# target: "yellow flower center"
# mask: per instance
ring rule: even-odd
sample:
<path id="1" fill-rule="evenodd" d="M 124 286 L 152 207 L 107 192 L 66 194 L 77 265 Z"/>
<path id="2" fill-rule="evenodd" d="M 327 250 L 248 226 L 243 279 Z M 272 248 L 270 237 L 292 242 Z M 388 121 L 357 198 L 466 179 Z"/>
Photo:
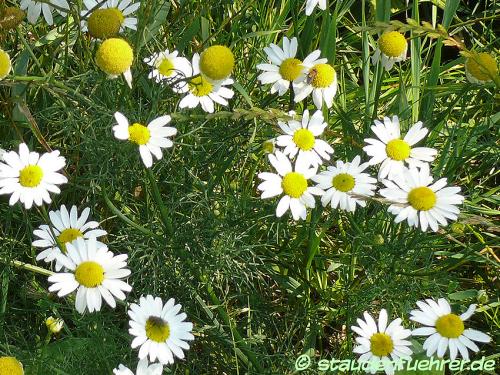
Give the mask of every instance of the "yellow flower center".
<path id="1" fill-rule="evenodd" d="M 370 349 L 373 355 L 381 357 L 391 354 L 394 348 L 394 344 L 390 336 L 384 333 L 376 333 L 371 336 L 370 341 Z"/>
<path id="2" fill-rule="evenodd" d="M 174 72 L 174 66 L 173 61 L 167 58 L 163 58 L 158 66 L 158 70 L 161 75 L 165 77 L 170 77 Z"/>
<path id="3" fill-rule="evenodd" d="M 104 39 L 115 36 L 119 33 L 122 24 L 125 18 L 122 12 L 117 8 L 108 8 L 106 9 L 98 9 L 92 12 L 88 19 L 88 30 L 91 36 L 96 37 L 94 38 Z"/>
<path id="4" fill-rule="evenodd" d="M 325 88 L 330 86 L 334 81 L 336 77 L 336 71 L 331 65 L 327 64 L 315 64 L 308 74 L 308 80 L 313 87 L 318 88 Z"/>
<path id="5" fill-rule="evenodd" d="M 138 145 L 143 145 L 147 144 L 151 136 L 149 129 L 145 126 L 141 124 L 137 123 L 132 124 L 134 125 L 129 126 L 128 130 L 129 132 L 129 141 L 130 141 L 137 144 Z"/>
<path id="6" fill-rule="evenodd" d="M 283 79 L 289 81 L 293 81 L 299 77 L 303 70 L 302 61 L 298 59 L 294 58 L 286 58 L 281 64 L 279 68 L 279 72 Z"/>
<path id="7" fill-rule="evenodd" d="M 14 357 L 10 357 L 4 356 L 6 357 L 0 357 L 0 375 L 23 375 L 24 373 L 23 367 L 21 363 L 15 358 Z"/>
<path id="8" fill-rule="evenodd" d="M 408 143 L 403 140 L 399 139 L 393 139 L 387 143 L 386 148 L 386 152 L 389 158 L 397 161 L 401 161 L 406 159 L 410 156 L 411 148 Z"/>
<path id="9" fill-rule="evenodd" d="M 96 63 L 101 70 L 110 75 L 117 75 L 122 74 L 128 70 L 131 66 L 134 58 L 132 48 L 125 40 L 118 38 L 106 39 L 100 46 L 96 54 Z"/>
<path id="10" fill-rule="evenodd" d="M 498 69 L 496 61 L 490 54 L 486 53 L 475 53 L 467 59 L 466 64 L 466 68 L 469 74 L 478 80 L 483 81 L 490 81 L 498 75 Z"/>
<path id="11" fill-rule="evenodd" d="M 15 7 L 5 7 L 0 13 L 0 28 L 4 31 L 13 29 L 19 25 L 22 21 L 26 15 L 24 11 Z"/>
<path id="12" fill-rule="evenodd" d="M 378 40 L 378 46 L 381 52 L 385 55 L 389 57 L 398 57 L 403 54 L 407 47 L 407 42 L 403 34 L 396 31 L 390 31 L 382 34 Z"/>
<path id="13" fill-rule="evenodd" d="M 159 317 L 154 316 L 150 316 L 147 320 L 145 326 L 146 336 L 153 341 L 160 343 L 165 342 L 170 336 L 170 329 L 169 325 L 166 321 Z"/>
<path id="14" fill-rule="evenodd" d="M 454 314 L 448 314 L 438 318 L 435 324 L 436 330 L 441 336 L 448 338 L 458 338 L 462 334 L 464 330 L 464 326 L 463 322 L 460 317 Z"/>
<path id="15" fill-rule="evenodd" d="M 315 140 L 314 136 L 310 130 L 302 128 L 295 131 L 293 136 L 293 140 L 296 145 L 300 150 L 307 151 L 311 150 L 314 146 L 315 144 Z"/>
<path id="16" fill-rule="evenodd" d="M 1 49 L 0 50 L 0 79 L 2 79 L 6 77 L 10 72 L 11 68 L 11 61 L 9 56 L 6 52 Z"/>
<path id="17" fill-rule="evenodd" d="M 19 182 L 21 186 L 26 187 L 32 188 L 37 186 L 41 183 L 43 176 L 43 171 L 41 167 L 37 165 L 28 165 L 20 171 Z"/>
<path id="18" fill-rule="evenodd" d="M 198 97 L 201 97 L 206 96 L 212 92 L 213 88 L 212 84 L 206 79 L 202 76 L 197 76 L 190 80 L 188 83 L 189 88 L 192 94 Z"/>
<path id="19" fill-rule="evenodd" d="M 70 243 L 74 241 L 74 240 L 83 236 L 82 232 L 80 230 L 73 228 L 67 228 L 62 231 L 58 236 L 58 240 L 61 245 L 62 249 L 61 249 L 63 253 L 67 253 L 66 244 Z"/>
<path id="20" fill-rule="evenodd" d="M 427 187 L 419 187 L 413 189 L 409 192 L 407 197 L 408 201 L 413 208 L 420 211 L 426 211 L 431 209 L 435 206 L 437 198 L 435 193 L 431 189 Z"/>
<path id="21" fill-rule="evenodd" d="M 332 186 L 337 190 L 343 192 L 348 192 L 352 190 L 354 188 L 355 184 L 355 180 L 353 176 L 347 173 L 341 173 L 339 174 L 338 174 L 332 178 Z"/>
<path id="22" fill-rule="evenodd" d="M 104 270 L 102 266 L 98 263 L 93 261 L 85 261 L 78 265 L 75 271 L 75 278 L 78 283 L 88 288 L 94 288 L 101 285 L 104 279 Z"/>
<path id="23" fill-rule="evenodd" d="M 235 62 L 233 53 L 228 47 L 220 45 L 215 45 L 206 49 L 200 56 L 200 70 L 204 75 L 213 80 L 222 80 L 228 77 L 232 72 Z"/>
<path id="24" fill-rule="evenodd" d="M 295 172 L 290 172 L 283 177 L 282 183 L 282 187 L 286 195 L 287 195 L 293 198 L 300 198 L 307 189 L 308 187 L 308 183 L 306 179 L 302 174 Z"/>

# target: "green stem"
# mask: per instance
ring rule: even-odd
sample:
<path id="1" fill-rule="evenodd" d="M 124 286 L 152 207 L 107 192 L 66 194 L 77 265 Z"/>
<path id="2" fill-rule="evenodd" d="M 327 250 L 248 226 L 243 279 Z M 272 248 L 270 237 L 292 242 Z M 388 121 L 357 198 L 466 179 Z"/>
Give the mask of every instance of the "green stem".
<path id="1" fill-rule="evenodd" d="M 248 358 L 249 361 L 251 362 L 255 369 L 255 373 L 260 374 L 264 374 L 263 370 L 256 358 L 252 350 L 248 347 L 246 343 L 236 328 L 234 328 L 229 316 L 223 307 L 221 302 L 216 295 L 213 288 L 208 280 L 205 275 L 202 275 L 201 279 L 207 283 L 207 286 L 206 286 L 208 294 L 212 302 L 216 307 L 217 311 L 226 325 L 230 328 L 231 332 L 235 339 L 237 344 Z"/>
<path id="2" fill-rule="evenodd" d="M 163 240 L 163 238 L 134 222 L 128 218 L 112 203 L 103 187 L 102 189 L 102 194 L 105 202 L 109 209 L 119 218 L 124 222 L 138 231 L 151 237 L 154 237 L 158 239 Z"/>
<path id="3" fill-rule="evenodd" d="M 47 276 L 51 276 L 55 273 L 51 271 L 46 269 L 23 262 L 16 260 L 8 260 L 0 258 L 0 262 L 4 263 L 5 264 L 11 264 L 18 268 L 27 270 L 36 273 Z"/>
<path id="4" fill-rule="evenodd" d="M 160 211 L 161 219 L 165 227 L 166 232 L 169 237 L 173 237 L 173 230 L 172 221 L 169 214 L 168 210 L 163 201 L 160 193 L 156 179 L 152 172 L 150 168 L 146 168 L 146 173 L 149 179 L 154 199 L 157 204 Z"/>

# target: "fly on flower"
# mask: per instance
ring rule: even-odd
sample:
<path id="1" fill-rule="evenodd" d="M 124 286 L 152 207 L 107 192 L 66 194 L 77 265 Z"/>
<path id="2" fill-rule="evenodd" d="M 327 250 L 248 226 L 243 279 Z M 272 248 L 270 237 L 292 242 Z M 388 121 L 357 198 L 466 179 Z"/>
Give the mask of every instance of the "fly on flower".
<path id="1" fill-rule="evenodd" d="M 272 43 L 264 49 L 271 63 L 265 63 L 257 65 L 258 69 L 263 71 L 258 78 L 261 84 L 273 84 L 270 91 L 272 95 L 277 92 L 280 97 L 288 91 L 291 83 L 295 90 L 297 85 L 305 80 L 306 66 L 326 63 L 327 59 L 319 59 L 321 53 L 318 49 L 311 53 L 302 61 L 296 57 L 298 46 L 297 38 L 288 39 L 287 37 L 283 37 L 283 49 Z"/>
<path id="2" fill-rule="evenodd" d="M 130 326 L 129 333 L 135 337 L 131 344 L 132 348 L 140 347 L 139 352 L 139 358 L 142 360 L 148 357 L 152 361 L 158 360 L 161 364 L 174 364 L 174 356 L 180 359 L 184 359 L 184 351 L 189 349 L 188 341 L 194 340 L 194 336 L 191 332 L 193 328 L 193 323 L 185 321 L 188 316 L 184 313 L 179 313 L 182 306 L 179 304 L 175 304 L 175 300 L 171 297 L 164 305 L 161 298 L 149 295 L 140 297 L 138 304 L 131 304 L 130 309 L 128 313 L 131 319 L 129 322 Z"/>
<path id="3" fill-rule="evenodd" d="M 305 61 L 304 65 L 306 69 L 306 79 L 296 85 L 295 90 L 295 102 L 299 102 L 303 100 L 312 93 L 313 101 L 317 109 L 321 109 L 324 103 L 327 108 L 331 108 L 333 104 L 333 100 L 337 92 L 338 87 L 337 74 L 333 66 L 327 63 L 325 58 L 325 62 L 317 63 L 319 62 L 311 63 Z"/>

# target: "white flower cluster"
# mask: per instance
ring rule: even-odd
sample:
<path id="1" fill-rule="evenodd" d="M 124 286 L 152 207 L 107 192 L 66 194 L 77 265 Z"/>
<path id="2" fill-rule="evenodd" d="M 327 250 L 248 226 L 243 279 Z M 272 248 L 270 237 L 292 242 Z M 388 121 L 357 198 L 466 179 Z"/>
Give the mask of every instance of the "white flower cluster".
<path id="1" fill-rule="evenodd" d="M 396 216 L 395 223 L 406 220 L 410 226 L 419 227 L 425 232 L 429 227 L 434 231 L 438 231 L 439 226 L 445 226 L 449 220 L 456 220 L 460 211 L 456 206 L 462 203 L 464 199 L 459 193 L 460 187 L 447 187 L 447 178 L 442 178 L 434 182 L 428 163 L 434 160 L 438 151 L 427 147 L 413 147 L 427 135 L 428 131 L 420 121 L 414 124 L 403 138 L 401 134 L 399 119 L 395 116 L 391 119 L 385 117 L 382 122 L 376 120 L 371 129 L 378 139 L 370 138 L 365 139 L 366 145 L 363 149 L 371 158 L 367 163 L 361 163 L 361 156 L 355 156 L 351 162 L 338 161 L 319 173 L 318 169 L 325 161 L 329 161 L 334 149 L 321 139 L 317 139 L 327 126 L 319 110 L 310 117 L 307 109 L 303 114 L 302 121 L 290 120 L 288 124 L 280 122 L 278 124 L 284 134 L 277 137 L 275 144 L 280 149 L 269 155 L 269 160 L 277 173 L 262 172 L 258 175 L 263 181 L 257 188 L 262 191 L 262 198 L 281 197 L 276 209 L 276 216 L 281 217 L 289 208 L 294 220 L 305 219 L 307 214 L 307 208 L 315 208 L 314 195 L 319 196 L 324 207 L 328 206 L 354 212 L 357 205 L 364 207 L 367 199 L 375 195 L 377 180 L 364 171 L 370 166 L 379 165 L 378 180 L 385 186 L 378 192 L 384 200 L 390 204 L 388 211 Z M 317 186 L 310 186 L 312 180 Z"/>

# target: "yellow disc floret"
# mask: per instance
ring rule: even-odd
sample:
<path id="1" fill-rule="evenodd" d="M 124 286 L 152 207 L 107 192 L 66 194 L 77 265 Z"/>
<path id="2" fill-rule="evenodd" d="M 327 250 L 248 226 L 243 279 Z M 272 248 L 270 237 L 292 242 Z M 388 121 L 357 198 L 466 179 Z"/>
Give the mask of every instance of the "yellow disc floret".
<path id="1" fill-rule="evenodd" d="M 232 52 L 228 47 L 220 45 L 216 45 L 208 48 L 200 55 L 200 72 L 210 79 L 215 81 L 222 80 L 230 76 L 233 70 L 235 61 L 234 60 L 234 56 Z"/>
<path id="2" fill-rule="evenodd" d="M 394 343 L 390 336 L 384 333 L 376 333 L 371 336 L 370 341 L 370 349 L 373 355 L 377 356 L 382 357 L 389 355 L 393 351 L 394 347 Z"/>
<path id="3" fill-rule="evenodd" d="M 293 140 L 296 145 L 299 149 L 303 151 L 307 151 L 311 150 L 314 146 L 315 144 L 315 140 L 314 136 L 311 131 L 307 129 L 302 128 L 295 131 L 293 136 Z"/>
<path id="4" fill-rule="evenodd" d="M 163 58 L 158 66 L 158 70 L 161 75 L 165 77 L 169 77 L 174 73 L 175 69 L 174 65 L 171 59 L 165 58 L 164 59 Z"/>
<path id="5" fill-rule="evenodd" d="M 147 144 L 151 136 L 151 134 L 149 130 L 146 126 L 143 125 L 138 123 L 134 123 L 133 125 L 129 126 L 128 130 L 129 132 L 129 141 L 130 141 L 137 144 L 138 145 L 143 145 Z"/>
<path id="6" fill-rule="evenodd" d="M 160 343 L 165 342 L 170 336 L 170 329 L 169 325 L 166 321 L 159 317 L 154 316 L 150 316 L 147 320 L 145 326 L 146 336 L 151 340 Z"/>
<path id="7" fill-rule="evenodd" d="M 24 373 L 23 367 L 21 363 L 15 358 L 14 357 L 10 357 L 4 356 L 6 357 L 0 357 L 0 375 L 23 375 Z"/>
<path id="8" fill-rule="evenodd" d="M 493 80 L 498 74 L 498 69 L 496 61 L 490 54 L 486 53 L 473 53 L 467 60 L 465 65 L 468 73 L 474 78 L 480 81 L 487 82 Z"/>
<path id="9" fill-rule="evenodd" d="M 411 151 L 411 147 L 406 141 L 399 139 L 393 139 L 387 143 L 386 148 L 386 152 L 388 157 L 394 160 L 398 161 L 402 161 L 406 159 L 410 156 Z"/>
<path id="10" fill-rule="evenodd" d="M 4 78 L 10 73 L 11 69 L 11 61 L 9 56 L 6 52 L 1 49 L 0 50 L 0 79 Z"/>
<path id="11" fill-rule="evenodd" d="M 308 185 L 306 178 L 302 174 L 295 172 L 290 172 L 283 177 L 282 183 L 282 187 L 285 194 L 293 198 L 300 198 L 307 189 Z"/>
<path id="12" fill-rule="evenodd" d="M 100 46 L 96 54 L 96 62 L 100 69 L 107 73 L 107 74 L 116 76 L 125 72 L 131 67 L 134 57 L 132 48 L 125 40 L 118 38 L 106 39 Z"/>
<path id="13" fill-rule="evenodd" d="M 14 7 L 6 7 L 2 10 L 0 10 L 0 29 L 4 31 L 10 30 L 16 28 L 22 21 L 26 15 L 25 12 L 18 8 Z"/>
<path id="14" fill-rule="evenodd" d="M 332 178 L 332 186 L 337 190 L 343 192 L 348 192 L 352 190 L 354 188 L 355 184 L 355 180 L 353 176 L 347 173 L 341 173 L 339 174 L 338 174 Z"/>
<path id="15" fill-rule="evenodd" d="M 435 324 L 436 331 L 442 336 L 448 338 L 458 338 L 462 334 L 464 330 L 464 326 L 463 322 L 460 317 L 454 314 L 448 314 L 438 318 Z"/>
<path id="16" fill-rule="evenodd" d="M 38 186 L 41 182 L 43 177 L 43 171 L 41 167 L 37 165 L 29 165 L 25 167 L 20 171 L 19 180 L 20 186 L 31 188 Z"/>
<path id="17" fill-rule="evenodd" d="M 201 97 L 206 96 L 212 92 L 213 88 L 212 84 L 206 79 L 202 76 L 198 76 L 191 79 L 188 83 L 189 89 L 192 94 L 198 97 Z"/>
<path id="18" fill-rule="evenodd" d="M 431 209 L 435 206 L 437 199 L 436 195 L 430 188 L 426 187 L 418 187 L 413 189 L 409 192 L 407 197 L 408 201 L 412 207 L 416 210 L 422 211 L 426 211 Z"/>
<path id="19" fill-rule="evenodd" d="M 396 31 L 390 31 L 382 34 L 378 40 L 378 46 L 381 52 L 386 56 L 395 58 L 403 55 L 407 48 L 407 42 L 403 34 Z"/>
<path id="20" fill-rule="evenodd" d="M 108 8 L 104 9 L 98 9 L 92 12 L 88 19 L 88 30 L 91 36 L 96 37 L 94 38 L 104 39 L 116 36 L 119 32 L 122 24 L 125 18 L 123 14 L 119 9 L 115 8 Z"/>
<path id="21" fill-rule="evenodd" d="M 330 86 L 334 82 L 336 78 L 336 71 L 331 65 L 327 64 L 315 64 L 308 74 L 308 80 L 314 88 L 326 88 Z"/>
<path id="22" fill-rule="evenodd" d="M 283 79 L 289 81 L 293 81 L 299 77 L 303 70 L 302 61 L 298 59 L 294 58 L 286 58 L 281 64 L 279 68 L 279 73 Z"/>
<path id="23" fill-rule="evenodd" d="M 75 278 L 78 283 L 88 288 L 94 288 L 102 284 L 104 277 L 104 270 L 102 266 L 98 263 L 93 261 L 84 261 L 78 265 L 75 271 Z"/>
<path id="24" fill-rule="evenodd" d="M 73 228 L 67 228 L 62 231 L 57 237 L 60 244 L 62 248 L 63 253 L 66 253 L 67 249 L 66 248 L 66 244 L 69 243 L 73 242 L 74 240 L 83 236 L 82 232 L 80 230 Z"/>

